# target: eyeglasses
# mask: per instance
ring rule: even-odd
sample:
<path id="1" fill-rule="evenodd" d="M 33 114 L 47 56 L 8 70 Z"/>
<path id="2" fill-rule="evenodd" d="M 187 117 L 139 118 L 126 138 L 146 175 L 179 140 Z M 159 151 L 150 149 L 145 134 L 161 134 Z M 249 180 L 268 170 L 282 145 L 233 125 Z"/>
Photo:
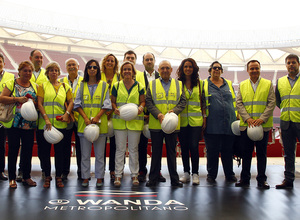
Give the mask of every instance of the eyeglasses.
<path id="1" fill-rule="evenodd" d="M 211 67 L 215 70 L 222 70 L 222 67 Z"/>
<path id="2" fill-rule="evenodd" d="M 99 68 L 96 66 L 88 66 L 88 69 L 95 69 L 95 70 Z"/>

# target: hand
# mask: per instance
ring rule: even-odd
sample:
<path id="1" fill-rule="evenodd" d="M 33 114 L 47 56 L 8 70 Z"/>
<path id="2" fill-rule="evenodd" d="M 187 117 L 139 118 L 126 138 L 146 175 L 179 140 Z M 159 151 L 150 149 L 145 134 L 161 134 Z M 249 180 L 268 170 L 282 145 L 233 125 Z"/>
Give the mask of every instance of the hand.
<path id="1" fill-rule="evenodd" d="M 45 120 L 46 126 L 46 130 L 51 130 L 52 126 L 52 125 L 49 119 L 47 119 Z"/>
<path id="2" fill-rule="evenodd" d="M 140 105 L 138 108 L 138 115 L 140 115 L 143 111 L 143 109 Z"/>
<path id="3" fill-rule="evenodd" d="M 255 121 L 254 119 L 253 125 L 255 126 L 259 126 L 263 124 L 265 122 L 261 119 L 256 119 Z"/>
<path id="4" fill-rule="evenodd" d="M 22 103 L 24 103 L 28 101 L 28 98 L 24 96 L 22 97 L 17 97 L 15 98 L 17 102 Z"/>
<path id="5" fill-rule="evenodd" d="M 109 115 L 114 111 L 112 110 L 108 110 L 110 111 L 106 111 L 105 113 L 107 116 L 111 116 Z"/>
<path id="6" fill-rule="evenodd" d="M 206 119 L 208 118 L 204 117 L 203 116 L 203 120 L 202 131 L 205 131 L 206 127 Z"/>
<path id="7" fill-rule="evenodd" d="M 120 115 L 120 112 L 118 108 L 117 107 L 114 111 L 114 112 L 116 115 Z"/>
<path id="8" fill-rule="evenodd" d="M 175 111 L 173 109 L 168 112 L 169 113 L 173 113 Z"/>
<path id="9" fill-rule="evenodd" d="M 85 119 L 84 117 L 84 121 L 86 126 L 90 124 L 91 124 L 91 120 L 86 117 Z"/>
<path id="10" fill-rule="evenodd" d="M 161 124 L 165 116 L 161 113 L 159 113 L 157 117 L 158 117 L 158 120 L 160 121 L 160 125 Z"/>
<path id="11" fill-rule="evenodd" d="M 255 120 L 251 118 L 250 118 L 245 121 L 248 123 L 248 127 L 254 127 L 255 125 L 254 124 Z"/>
<path id="12" fill-rule="evenodd" d="M 97 116 L 93 118 L 92 117 L 91 122 L 93 124 L 99 124 L 100 118 L 101 117 Z"/>
<path id="13" fill-rule="evenodd" d="M 70 122 L 70 118 L 68 114 L 66 112 L 62 117 L 61 115 L 61 120 L 62 122 L 66 122 L 69 123 Z"/>

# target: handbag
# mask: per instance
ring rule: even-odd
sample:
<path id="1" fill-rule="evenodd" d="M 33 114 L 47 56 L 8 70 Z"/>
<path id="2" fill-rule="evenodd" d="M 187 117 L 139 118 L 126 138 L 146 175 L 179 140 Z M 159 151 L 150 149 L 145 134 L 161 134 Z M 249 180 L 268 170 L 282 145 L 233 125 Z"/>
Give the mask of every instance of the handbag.
<path id="1" fill-rule="evenodd" d="M 8 104 L 6 104 L 0 103 L 0 121 L 2 122 L 6 122 L 4 123 L 11 121 L 14 115 L 13 112 L 14 107 L 16 103 Z M 15 85 L 15 82 L 14 85 L 13 90 L 11 94 L 11 97 L 13 97 L 12 94 L 13 93 Z"/>

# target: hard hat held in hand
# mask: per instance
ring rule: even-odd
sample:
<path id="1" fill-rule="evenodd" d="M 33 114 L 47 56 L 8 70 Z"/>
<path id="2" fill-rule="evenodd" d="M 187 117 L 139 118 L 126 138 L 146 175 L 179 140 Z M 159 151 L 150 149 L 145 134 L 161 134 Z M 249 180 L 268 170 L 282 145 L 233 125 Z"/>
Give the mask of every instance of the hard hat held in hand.
<path id="1" fill-rule="evenodd" d="M 112 120 L 109 120 L 108 123 L 108 130 L 107 137 L 113 137 L 114 136 L 114 132 Z"/>
<path id="2" fill-rule="evenodd" d="M 85 127 L 84 132 L 84 136 L 88 141 L 93 142 L 97 140 L 99 136 L 100 130 L 98 125 L 94 124 L 89 124 L 89 125 Z"/>
<path id="3" fill-rule="evenodd" d="M 126 121 L 130 121 L 134 119 L 138 116 L 138 106 L 136 104 L 132 103 L 128 103 L 124 105 L 119 108 L 120 114 L 120 118 Z"/>
<path id="4" fill-rule="evenodd" d="M 46 124 L 44 127 L 44 134 L 43 132 L 44 137 L 48 143 L 52 144 L 56 144 L 58 143 L 63 139 L 64 135 L 58 130 L 53 126 L 52 125 L 51 130 L 46 130 Z"/>
<path id="5" fill-rule="evenodd" d="M 28 121 L 36 121 L 38 118 L 38 114 L 35 107 L 32 99 L 28 99 L 28 101 L 26 103 L 22 104 L 21 109 L 21 114 L 24 119 Z"/>
<path id="6" fill-rule="evenodd" d="M 234 135 L 239 136 L 241 135 L 239 127 L 240 127 L 240 120 L 235 120 L 237 121 L 232 122 L 231 127 L 231 129 Z"/>
<path id="7" fill-rule="evenodd" d="M 259 126 L 251 127 L 247 127 L 247 134 L 249 138 L 253 141 L 258 141 L 262 140 L 264 135 L 263 128 L 261 125 Z"/>
<path id="8" fill-rule="evenodd" d="M 143 128 L 143 134 L 146 138 L 150 139 L 151 137 L 149 128 L 149 124 L 145 124 Z"/>
<path id="9" fill-rule="evenodd" d="M 176 130 L 178 123 L 178 117 L 175 113 L 171 112 L 172 113 L 166 113 L 161 125 L 162 129 L 166 134 L 170 134 L 174 132 Z"/>

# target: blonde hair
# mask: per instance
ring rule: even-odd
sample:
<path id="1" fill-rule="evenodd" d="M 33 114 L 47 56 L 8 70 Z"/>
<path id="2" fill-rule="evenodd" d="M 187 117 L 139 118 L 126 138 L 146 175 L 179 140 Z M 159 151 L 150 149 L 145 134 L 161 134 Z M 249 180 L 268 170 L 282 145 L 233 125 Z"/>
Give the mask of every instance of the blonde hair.
<path id="1" fill-rule="evenodd" d="M 60 66 L 57 62 L 53 61 L 53 62 L 48 63 L 46 67 L 46 71 L 45 74 L 49 80 L 49 73 L 50 69 L 52 69 L 57 68 L 59 71 L 59 75 L 61 74 L 60 70 L 61 72 Z"/>

